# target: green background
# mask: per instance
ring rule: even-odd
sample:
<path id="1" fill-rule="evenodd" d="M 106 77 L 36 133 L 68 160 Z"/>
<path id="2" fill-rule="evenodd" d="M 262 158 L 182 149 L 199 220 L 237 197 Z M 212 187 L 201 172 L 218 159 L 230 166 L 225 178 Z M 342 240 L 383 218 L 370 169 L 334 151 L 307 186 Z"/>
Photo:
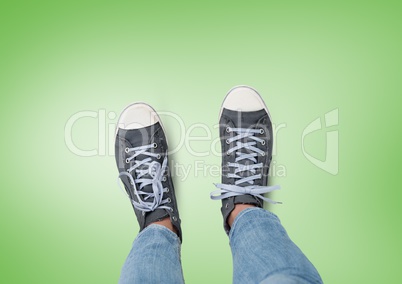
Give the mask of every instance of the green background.
<path id="1" fill-rule="evenodd" d="M 286 177 L 273 177 L 272 182 L 283 188 L 272 196 L 285 204 L 272 207 L 293 239 L 315 265 L 326 283 L 399 283 L 402 250 L 400 164 L 401 158 L 400 141 L 401 49 L 400 5 L 391 1 L 209 1 L 69 1 L 2 1 L 0 5 L 0 27 L 1 173 L 1 193 L 0 278 L 3 283 L 117 283 L 120 271 L 138 229 L 131 206 L 116 184 L 117 174 L 113 152 L 80 158 L 69 150 L 65 141 L 65 126 L 71 116 L 82 111 L 112 113 L 101 124 L 110 135 L 121 109 L 133 101 L 146 101 L 159 111 L 169 111 L 178 115 L 184 122 L 186 132 L 192 125 L 203 123 L 213 132 L 210 140 L 190 142 L 194 151 L 209 151 L 212 140 L 217 138 L 216 124 L 221 103 L 227 91 L 234 85 L 245 84 L 255 87 L 262 95 L 269 108 L 275 124 L 287 124 L 277 133 L 275 163 L 286 167 Z M 195 161 L 211 166 L 220 164 L 219 156 L 194 157 L 184 145 L 170 159 L 192 169 L 188 178 L 175 178 L 184 235 L 182 258 L 185 279 L 189 283 L 230 283 L 232 271 L 228 240 L 223 230 L 219 202 L 209 201 L 209 193 L 220 178 L 211 174 L 202 175 L 194 170 Z M 308 124 L 333 109 L 339 109 L 339 125 L 330 129 L 339 131 L 339 173 L 333 176 L 313 165 L 302 153 L 301 134 Z M 110 144 L 98 129 L 98 118 L 83 118 L 74 125 L 72 136 L 75 145 L 83 149 L 98 149 L 98 142 Z M 315 157 L 325 158 L 325 129 L 306 137 L 306 150 Z M 163 118 L 171 146 L 179 143 L 183 134 L 174 118 Z M 205 136 L 205 130 L 197 128 L 190 134 Z"/>

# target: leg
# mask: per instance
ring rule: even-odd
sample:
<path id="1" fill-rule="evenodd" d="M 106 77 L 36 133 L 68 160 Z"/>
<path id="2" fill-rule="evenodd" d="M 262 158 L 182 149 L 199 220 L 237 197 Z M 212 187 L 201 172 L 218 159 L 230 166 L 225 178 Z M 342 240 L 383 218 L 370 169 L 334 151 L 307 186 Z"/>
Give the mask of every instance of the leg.
<path id="1" fill-rule="evenodd" d="M 134 242 L 132 248 L 122 269 L 119 284 L 137 283 L 184 283 L 180 259 L 180 250 L 181 244 L 179 239 L 175 233 L 163 226 L 154 224 L 144 229 L 137 237 Z"/>
<path id="2" fill-rule="evenodd" d="M 232 225 L 229 236 L 233 259 L 233 277 L 234 283 L 323 283 L 317 271 L 311 263 L 296 245 L 291 241 L 276 215 L 261 208 L 254 207 L 246 209 L 240 212 Z"/>
<path id="3" fill-rule="evenodd" d="M 174 188 L 168 165 L 168 146 L 163 127 L 159 117 L 151 107 L 143 103 L 136 103 L 127 107 L 120 116 L 116 133 L 115 151 L 116 161 L 119 172 L 119 177 L 124 185 L 124 189 L 129 197 L 140 227 L 140 232 L 133 244 L 132 249 L 125 263 L 121 274 L 120 283 L 184 283 L 180 259 L 180 249 L 182 238 L 181 225 Z"/>
<path id="4" fill-rule="evenodd" d="M 268 186 L 269 168 L 272 159 L 273 133 L 271 119 L 268 109 L 260 95 L 253 89 L 245 86 L 241 86 L 232 89 L 226 97 L 222 105 L 219 126 L 222 154 L 222 183 L 215 186 L 219 189 L 211 194 L 211 198 L 215 200 L 222 200 L 222 212 L 225 232 L 229 235 L 233 258 L 234 270 L 234 283 L 322 283 L 321 279 L 317 271 L 300 250 L 288 237 L 278 218 L 273 214 L 263 209 L 263 202 L 276 203 L 263 195 L 279 188 L 279 186 Z"/>

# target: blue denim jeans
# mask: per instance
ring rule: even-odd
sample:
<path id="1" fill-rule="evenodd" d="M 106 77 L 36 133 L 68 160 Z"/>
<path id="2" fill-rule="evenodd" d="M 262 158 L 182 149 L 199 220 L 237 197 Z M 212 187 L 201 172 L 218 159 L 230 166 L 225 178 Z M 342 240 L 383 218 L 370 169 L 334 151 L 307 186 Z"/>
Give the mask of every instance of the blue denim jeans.
<path id="1" fill-rule="evenodd" d="M 232 225 L 229 236 L 233 260 L 233 283 L 278 283 L 282 284 L 305 283 L 323 283 L 316 269 L 296 245 L 291 241 L 276 215 L 261 208 L 249 208 L 239 213 Z M 180 258 L 180 241 L 175 233 L 160 225 L 150 225 L 141 232 L 134 241 L 132 249 L 123 267 L 119 283 L 184 283 L 183 275 Z"/>

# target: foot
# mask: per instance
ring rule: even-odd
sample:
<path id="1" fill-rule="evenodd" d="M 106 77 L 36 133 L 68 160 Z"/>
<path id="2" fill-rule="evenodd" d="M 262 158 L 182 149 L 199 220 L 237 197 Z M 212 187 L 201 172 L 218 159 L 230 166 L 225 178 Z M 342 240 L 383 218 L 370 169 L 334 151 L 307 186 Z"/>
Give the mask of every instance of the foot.
<path id="1" fill-rule="evenodd" d="M 143 103 L 135 103 L 124 109 L 119 119 L 116 132 L 115 149 L 115 156 L 120 178 L 130 199 L 140 227 L 140 232 L 149 225 L 154 223 L 166 226 L 178 234 L 181 241 L 182 239 L 180 221 L 174 189 L 168 166 L 168 146 L 164 131 L 159 117 L 154 109 L 148 105 Z"/>
<path id="2" fill-rule="evenodd" d="M 222 157 L 222 183 L 215 186 L 220 189 L 211 193 L 211 198 L 215 200 L 222 200 L 222 206 L 221 210 L 223 215 L 225 232 L 229 233 L 231 224 L 238 213 L 248 207 L 252 206 L 263 207 L 263 200 L 272 203 L 279 203 L 263 196 L 263 194 L 280 188 L 276 186 L 267 187 L 269 167 L 272 157 L 273 133 L 271 119 L 267 108 L 260 95 L 252 88 L 245 86 L 238 86 L 229 91 L 222 105 L 220 116 L 219 129 L 221 141 Z M 236 206 L 238 204 L 246 204 L 251 206 Z"/>

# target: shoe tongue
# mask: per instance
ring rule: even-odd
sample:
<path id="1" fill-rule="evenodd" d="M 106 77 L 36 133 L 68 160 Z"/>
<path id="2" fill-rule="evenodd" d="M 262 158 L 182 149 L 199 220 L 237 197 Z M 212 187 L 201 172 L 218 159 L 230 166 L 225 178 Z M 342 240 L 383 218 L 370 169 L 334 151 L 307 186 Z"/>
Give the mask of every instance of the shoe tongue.
<path id="1" fill-rule="evenodd" d="M 256 111 L 250 111 L 246 112 L 224 109 L 222 115 L 226 116 L 232 121 L 233 125 L 232 127 L 236 128 L 255 129 L 261 120 L 269 114 L 263 109 Z M 237 162 L 245 166 L 252 165 L 258 163 L 253 161 L 249 159 L 243 159 Z M 246 170 L 236 174 L 243 178 L 257 174 L 250 171 Z M 249 149 L 243 148 L 240 151 L 243 153 L 247 154 L 256 153 Z M 243 143 L 251 142 L 254 141 L 246 137 L 237 141 Z M 240 184 L 240 186 L 246 186 L 251 185 L 247 182 Z M 258 143 L 253 146 L 258 148 Z M 257 157 L 254 158 L 257 160 Z"/>
<path id="2" fill-rule="evenodd" d="M 157 209 L 153 211 L 147 213 L 145 219 L 145 226 L 147 226 L 152 223 L 156 221 L 159 221 L 169 216 L 169 215 L 165 209 Z"/>
<path id="3" fill-rule="evenodd" d="M 238 173 L 236 174 L 243 178 L 251 176 L 257 174 L 252 172 L 248 170 L 245 170 Z M 245 159 L 238 162 L 238 163 L 243 165 L 246 166 L 256 164 L 256 163 L 248 159 Z M 239 185 L 242 186 L 244 186 L 251 185 L 247 182 L 244 183 Z"/>
<path id="4" fill-rule="evenodd" d="M 143 159 L 149 158 L 153 159 L 148 163 L 151 163 L 151 165 L 140 165 L 142 166 L 138 167 L 138 170 L 144 170 L 148 171 L 139 179 L 148 179 L 153 180 L 155 175 L 156 174 L 152 173 L 153 169 L 151 168 L 160 168 L 160 163 L 157 167 L 155 160 L 157 159 L 144 155 L 140 155 L 134 159 L 140 161 Z M 149 193 L 153 192 L 152 184 L 148 184 L 141 189 L 141 191 Z M 154 199 L 154 197 L 151 197 L 145 201 L 150 202 L 152 203 Z M 142 183 L 138 183 L 138 187 L 140 184 Z"/>
<path id="5" fill-rule="evenodd" d="M 258 170 L 255 170 L 254 174 L 253 172 L 249 170 L 245 170 L 237 173 L 237 175 L 241 177 L 242 178 L 244 178 L 258 174 Z M 244 159 L 237 162 L 238 163 L 244 166 L 248 166 L 253 165 L 258 163 L 248 159 Z M 245 182 L 238 185 L 240 186 L 244 186 L 253 185 L 247 182 Z M 248 150 L 247 150 L 243 148 L 241 151 L 245 153 L 248 153 L 252 151 Z"/>
<path id="6" fill-rule="evenodd" d="M 151 144 L 151 142 L 154 142 L 154 138 L 155 134 L 161 127 L 160 123 L 156 122 L 155 124 L 143 128 L 135 129 L 119 129 L 119 136 L 127 140 L 133 147 L 137 147 Z M 140 161 L 149 158 L 153 159 L 149 162 L 155 161 L 157 159 L 146 155 L 141 154 L 134 159 Z M 152 183 L 143 187 L 140 191 L 149 192 L 153 192 Z M 153 179 L 149 172 L 140 178 L 142 179 Z M 136 169 L 140 170 L 149 170 L 148 165 L 142 165 Z M 148 148 L 146 152 L 155 152 L 156 149 L 152 148 Z M 152 202 L 153 198 L 146 200 Z"/>

